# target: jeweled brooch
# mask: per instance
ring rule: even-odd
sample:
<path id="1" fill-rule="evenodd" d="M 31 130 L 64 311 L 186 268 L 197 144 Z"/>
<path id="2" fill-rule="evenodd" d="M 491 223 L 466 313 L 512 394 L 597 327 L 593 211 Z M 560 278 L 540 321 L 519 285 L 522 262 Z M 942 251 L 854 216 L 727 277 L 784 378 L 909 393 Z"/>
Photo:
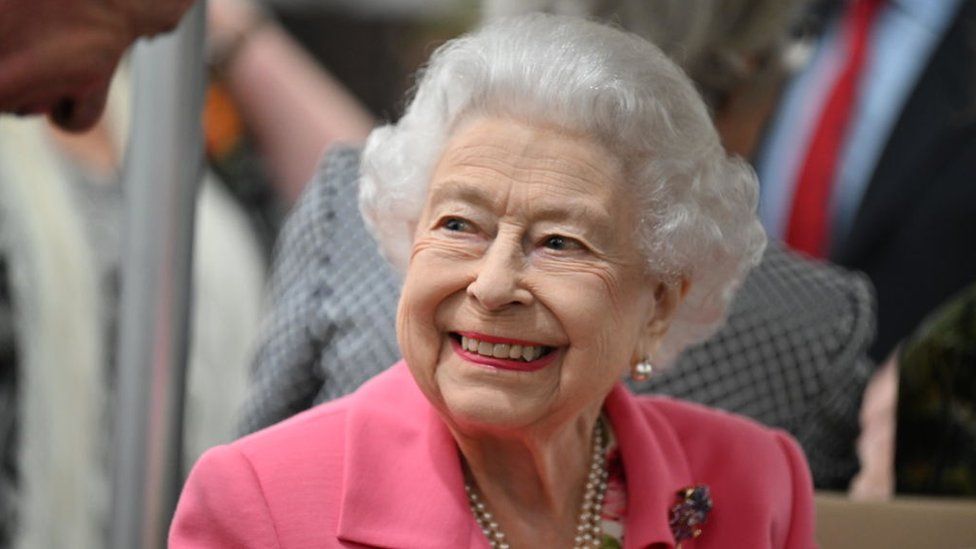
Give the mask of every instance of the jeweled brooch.
<path id="1" fill-rule="evenodd" d="M 676 542 L 680 544 L 684 540 L 698 538 L 702 533 L 702 527 L 705 523 L 713 505 L 708 486 L 704 485 L 685 487 L 676 493 L 677 503 L 670 509 L 669 520 L 669 525 Z"/>

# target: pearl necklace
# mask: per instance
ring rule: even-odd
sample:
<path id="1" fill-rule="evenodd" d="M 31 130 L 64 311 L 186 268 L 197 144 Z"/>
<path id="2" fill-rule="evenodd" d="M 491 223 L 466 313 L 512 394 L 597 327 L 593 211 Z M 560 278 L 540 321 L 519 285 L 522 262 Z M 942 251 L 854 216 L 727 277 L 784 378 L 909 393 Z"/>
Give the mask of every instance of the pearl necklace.
<path id="1" fill-rule="evenodd" d="M 599 418 L 594 428 L 591 465 L 587 480 L 582 506 L 578 519 L 574 541 L 574 549 L 591 548 L 600 548 L 602 543 L 601 512 L 607 487 L 606 450 L 604 443 L 604 430 Z M 465 488 L 471 509 L 478 523 L 493 549 L 511 549 L 504 533 L 471 483 L 466 481 Z"/>

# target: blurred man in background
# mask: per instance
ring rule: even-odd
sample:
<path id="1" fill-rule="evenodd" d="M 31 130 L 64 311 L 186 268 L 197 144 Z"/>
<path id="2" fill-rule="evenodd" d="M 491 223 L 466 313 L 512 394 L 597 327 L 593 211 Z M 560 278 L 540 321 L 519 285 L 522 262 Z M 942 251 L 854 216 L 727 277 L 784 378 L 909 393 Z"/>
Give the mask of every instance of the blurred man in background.
<path id="1" fill-rule="evenodd" d="M 976 279 L 976 254 L 972 254 L 972 238 L 976 233 L 976 45 L 976 3 L 971 0 L 852 0 L 826 2 L 826 25 L 809 62 L 786 86 L 756 163 L 761 185 L 760 216 L 771 237 L 785 240 L 793 248 L 868 274 L 876 288 L 878 304 L 878 334 L 870 355 L 881 363 L 930 311 Z"/>

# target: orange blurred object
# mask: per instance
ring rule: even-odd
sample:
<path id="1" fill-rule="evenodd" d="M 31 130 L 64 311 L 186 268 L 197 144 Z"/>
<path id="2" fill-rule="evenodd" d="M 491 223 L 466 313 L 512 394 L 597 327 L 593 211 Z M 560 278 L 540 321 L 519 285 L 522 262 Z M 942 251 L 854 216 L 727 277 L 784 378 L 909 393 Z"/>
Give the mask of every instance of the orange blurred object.
<path id="1" fill-rule="evenodd" d="M 204 133 L 206 152 L 209 158 L 220 158 L 231 152 L 243 137 L 244 133 L 244 124 L 237 108 L 229 92 L 224 85 L 219 82 L 211 82 L 207 90 L 204 107 L 203 118 Z"/>

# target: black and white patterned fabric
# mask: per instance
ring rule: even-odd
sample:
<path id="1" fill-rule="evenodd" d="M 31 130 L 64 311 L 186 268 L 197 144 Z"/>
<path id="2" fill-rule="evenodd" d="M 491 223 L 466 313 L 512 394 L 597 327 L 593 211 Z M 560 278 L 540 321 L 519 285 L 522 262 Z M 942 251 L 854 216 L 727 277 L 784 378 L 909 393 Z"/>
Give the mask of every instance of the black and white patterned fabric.
<path id="1" fill-rule="evenodd" d="M 673 367 L 632 388 L 637 392 L 667 394 L 742 414 L 793 433 L 806 452 L 818 489 L 844 489 L 859 466 L 853 446 L 859 432 L 858 418 L 862 394 L 874 367 L 867 354 L 874 332 L 874 301 L 870 283 L 864 275 L 805 259 L 772 242 L 760 263 L 747 278 L 731 306 L 726 324 L 710 339 L 685 351 Z"/>
<path id="2" fill-rule="evenodd" d="M 686 351 L 674 366 L 633 387 L 637 392 L 667 394 L 735 412 L 790 431 L 806 450 L 818 488 L 844 488 L 858 467 L 854 450 L 861 394 L 873 367 L 864 354 L 873 337 L 874 319 L 872 290 L 865 277 L 838 268 L 805 260 L 773 243 L 732 304 L 727 324 L 711 339 Z M 348 393 L 396 361 L 395 312 L 399 291 L 399 277 L 380 255 L 361 219 L 357 204 L 359 149 L 341 147 L 330 152 L 285 226 L 279 242 L 272 280 L 273 308 L 266 323 L 256 358 L 251 394 L 244 407 L 243 432 L 255 431 L 314 405 Z"/>
<path id="3" fill-rule="evenodd" d="M 286 418 L 315 404 L 347 394 L 397 360 L 399 355 L 395 334 L 395 312 L 399 294 L 399 277 L 381 256 L 359 213 L 357 185 L 359 158 L 358 149 L 336 148 L 324 159 L 316 175 L 282 229 L 274 263 L 271 282 L 272 309 L 263 326 L 255 364 L 255 374 L 244 410 L 244 432 L 251 432 Z"/>

